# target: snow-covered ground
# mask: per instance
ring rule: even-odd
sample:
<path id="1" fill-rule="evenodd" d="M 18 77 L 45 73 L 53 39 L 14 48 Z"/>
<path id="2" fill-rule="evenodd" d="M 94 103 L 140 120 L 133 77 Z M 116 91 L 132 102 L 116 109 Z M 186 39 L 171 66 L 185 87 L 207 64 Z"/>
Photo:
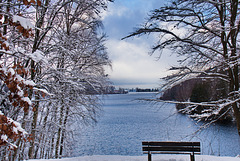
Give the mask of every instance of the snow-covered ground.
<path id="1" fill-rule="evenodd" d="M 143 156 L 128 156 L 110 155 L 96 155 L 92 156 L 84 156 L 73 158 L 56 159 L 42 160 L 31 160 L 34 161 L 147 161 L 147 155 Z M 188 155 L 152 155 L 152 161 L 190 161 L 190 156 Z M 195 161 L 240 161 L 240 157 L 222 157 L 214 156 L 200 155 L 196 155 L 195 157 Z"/>

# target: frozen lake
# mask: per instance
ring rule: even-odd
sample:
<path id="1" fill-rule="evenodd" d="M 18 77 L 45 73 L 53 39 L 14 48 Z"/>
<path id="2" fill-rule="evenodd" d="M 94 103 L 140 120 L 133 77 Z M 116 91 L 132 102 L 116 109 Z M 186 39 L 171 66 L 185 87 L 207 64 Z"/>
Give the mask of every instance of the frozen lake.
<path id="1" fill-rule="evenodd" d="M 202 154 L 218 155 L 225 156 L 235 156 L 240 154 L 240 137 L 238 136 L 236 128 L 234 124 L 227 124 L 222 125 L 216 124 L 196 135 L 193 135 L 195 131 L 199 128 L 195 123 L 185 115 L 180 114 L 176 112 L 175 105 L 171 104 L 165 104 L 161 103 L 156 105 L 152 105 L 144 102 L 134 101 L 134 99 L 141 98 L 151 98 L 155 97 L 156 93 L 131 93 L 125 94 L 108 95 L 104 100 L 103 112 L 97 124 L 93 127 L 89 127 L 79 130 L 79 136 L 75 144 L 73 152 L 74 156 L 93 155 L 142 155 L 141 146 L 141 141 L 200 141 L 202 145 Z"/>

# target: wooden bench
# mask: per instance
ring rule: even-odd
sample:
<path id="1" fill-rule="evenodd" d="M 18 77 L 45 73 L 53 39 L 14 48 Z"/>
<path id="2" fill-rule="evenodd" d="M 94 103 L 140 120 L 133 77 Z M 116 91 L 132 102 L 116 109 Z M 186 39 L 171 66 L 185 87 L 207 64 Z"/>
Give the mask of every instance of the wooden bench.
<path id="1" fill-rule="evenodd" d="M 155 153 L 153 154 L 190 154 L 190 159 L 191 161 L 195 161 L 194 153 L 195 154 L 200 154 L 200 142 L 142 142 L 142 149 L 144 154 L 148 154 L 148 161 L 152 161 L 151 154 Z"/>

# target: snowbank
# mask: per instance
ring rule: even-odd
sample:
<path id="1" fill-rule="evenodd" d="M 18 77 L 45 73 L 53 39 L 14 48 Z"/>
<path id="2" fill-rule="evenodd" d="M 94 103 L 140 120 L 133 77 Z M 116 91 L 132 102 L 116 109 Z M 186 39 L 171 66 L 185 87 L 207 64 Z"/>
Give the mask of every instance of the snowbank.
<path id="1" fill-rule="evenodd" d="M 147 155 L 141 156 L 127 156 L 109 155 L 96 155 L 94 156 L 85 156 L 73 158 L 56 159 L 44 160 L 31 160 L 34 161 L 56 161 L 54 160 L 61 161 L 147 161 Z M 152 155 L 152 161 L 190 161 L 190 156 L 188 155 Z M 238 157 L 222 157 L 214 156 L 200 155 L 196 155 L 195 158 L 196 161 L 240 161 L 240 158 Z"/>

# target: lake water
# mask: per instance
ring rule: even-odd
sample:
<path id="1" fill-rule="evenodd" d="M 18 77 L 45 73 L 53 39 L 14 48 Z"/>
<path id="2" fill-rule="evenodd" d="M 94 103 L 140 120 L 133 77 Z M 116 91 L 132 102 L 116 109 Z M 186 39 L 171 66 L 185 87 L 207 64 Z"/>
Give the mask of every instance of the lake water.
<path id="1" fill-rule="evenodd" d="M 218 155 L 225 156 L 235 156 L 240 154 L 240 138 L 237 133 L 236 125 L 232 124 L 222 125 L 216 124 L 196 135 L 194 134 L 200 127 L 186 115 L 177 113 L 175 106 L 176 105 L 159 103 L 154 105 L 149 103 L 136 101 L 137 98 L 156 98 L 156 93 L 131 93 L 125 94 L 108 95 L 104 100 L 103 113 L 99 119 L 98 123 L 93 127 L 89 127 L 79 130 L 79 135 L 75 144 L 73 152 L 74 156 L 91 155 L 142 155 L 141 144 L 142 141 L 201 141 L 202 154 Z"/>

